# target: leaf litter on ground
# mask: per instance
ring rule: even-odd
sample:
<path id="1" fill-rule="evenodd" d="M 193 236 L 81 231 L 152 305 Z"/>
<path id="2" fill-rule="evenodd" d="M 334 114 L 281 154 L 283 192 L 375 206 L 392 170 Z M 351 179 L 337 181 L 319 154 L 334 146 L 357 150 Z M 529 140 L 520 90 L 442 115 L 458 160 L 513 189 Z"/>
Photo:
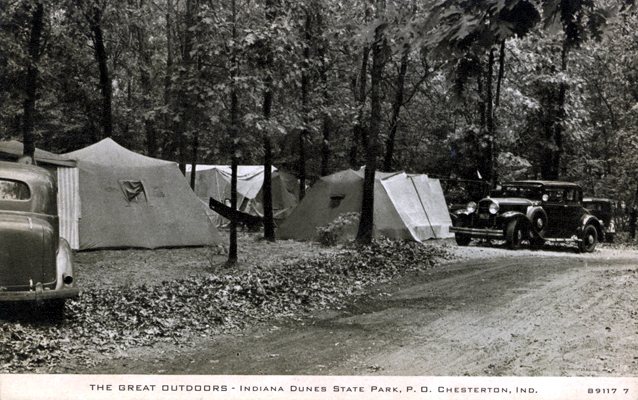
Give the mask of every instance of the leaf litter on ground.
<path id="1" fill-rule="evenodd" d="M 273 244 L 245 234 L 241 236 L 240 249 L 245 249 L 243 259 L 232 269 L 222 269 L 225 249 L 219 248 L 102 251 L 77 254 L 81 291 L 79 298 L 67 301 L 64 320 L 56 321 L 0 319 L 0 373 L 55 372 L 60 361 L 72 358 L 78 363 L 93 364 L 91 353 L 112 354 L 137 346 L 149 346 L 159 342 L 185 343 L 194 335 L 212 336 L 220 333 L 237 332 L 254 324 L 284 318 L 300 319 L 310 311 L 323 308 L 342 308 L 348 299 L 363 294 L 366 287 L 388 281 L 407 272 L 432 268 L 438 261 L 451 257 L 444 247 L 408 241 L 384 239 L 374 240 L 371 245 L 362 245 L 351 242 L 330 248 L 316 244 L 287 241 Z"/>

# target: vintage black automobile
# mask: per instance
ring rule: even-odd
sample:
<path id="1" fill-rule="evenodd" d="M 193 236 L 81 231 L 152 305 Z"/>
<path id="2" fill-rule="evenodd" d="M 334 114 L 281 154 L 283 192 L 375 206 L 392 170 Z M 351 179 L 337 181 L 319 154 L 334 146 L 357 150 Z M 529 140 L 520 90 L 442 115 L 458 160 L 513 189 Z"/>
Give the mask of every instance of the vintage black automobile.
<path id="1" fill-rule="evenodd" d="M 62 312 L 65 300 L 79 295 L 79 290 L 76 286 L 72 251 L 67 241 L 59 236 L 59 221 L 57 211 L 57 185 L 55 177 L 45 169 L 37 166 L 10 162 L 0 162 L 0 308 L 5 308 L 26 303 L 36 305 L 54 312 Z"/>
<path id="2" fill-rule="evenodd" d="M 606 198 L 585 197 L 583 200 L 583 205 L 587 210 L 598 218 L 601 224 L 604 235 L 600 237 L 600 239 L 608 242 L 613 242 L 616 234 L 614 216 L 616 208 L 613 200 Z"/>
<path id="3" fill-rule="evenodd" d="M 462 246 L 468 245 L 473 238 L 496 239 L 505 240 L 510 249 L 519 249 L 523 241 L 529 241 L 531 249 L 541 248 L 545 242 L 576 242 L 582 252 L 593 252 L 603 232 L 600 221 L 582 206 L 582 190 L 579 185 L 567 182 L 547 181 L 517 181 L 503 183 L 500 189 L 492 192 L 489 196 L 476 203 L 470 202 L 464 210 L 457 211 L 454 226 L 449 230 L 455 233 L 456 243 Z"/>

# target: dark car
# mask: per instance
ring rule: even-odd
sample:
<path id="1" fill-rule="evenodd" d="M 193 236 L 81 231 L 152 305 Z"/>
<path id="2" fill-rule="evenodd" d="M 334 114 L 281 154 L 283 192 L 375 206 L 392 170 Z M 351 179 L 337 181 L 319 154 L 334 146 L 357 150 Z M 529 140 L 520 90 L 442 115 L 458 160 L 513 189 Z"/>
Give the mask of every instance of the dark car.
<path id="1" fill-rule="evenodd" d="M 608 242 L 613 242 L 615 235 L 615 225 L 614 221 L 615 203 L 613 200 L 605 198 L 597 198 L 585 197 L 583 200 L 583 206 L 591 213 L 598 218 L 601 224 L 604 235 L 600 238 Z"/>
<path id="2" fill-rule="evenodd" d="M 29 303 L 49 308 L 57 313 L 63 310 L 65 300 L 80 295 L 74 277 L 73 254 L 67 241 L 59 236 L 59 221 L 57 213 L 57 183 L 53 175 L 44 168 L 20 163 L 0 162 L 0 307 L 16 304 Z"/>
<path id="3" fill-rule="evenodd" d="M 463 246 L 468 245 L 473 238 L 498 239 L 505 240 L 511 249 L 518 249 L 524 241 L 529 241 L 531 248 L 538 249 L 546 242 L 577 242 L 580 250 L 586 252 L 593 252 L 599 239 L 603 234 L 601 222 L 582 205 L 582 188 L 575 183 L 551 181 L 519 181 L 503 183 L 499 190 L 494 191 L 487 197 L 477 203 L 469 202 L 465 210 L 457 212 L 454 226 L 449 230 L 455 233 L 457 243 Z"/>
<path id="4" fill-rule="evenodd" d="M 488 182 L 482 181 L 463 179 L 440 178 L 445 199 L 448 206 L 448 210 L 453 221 L 456 219 L 456 215 L 459 210 L 463 210 L 470 201 L 476 202 L 488 195 L 490 191 L 490 187 Z"/>

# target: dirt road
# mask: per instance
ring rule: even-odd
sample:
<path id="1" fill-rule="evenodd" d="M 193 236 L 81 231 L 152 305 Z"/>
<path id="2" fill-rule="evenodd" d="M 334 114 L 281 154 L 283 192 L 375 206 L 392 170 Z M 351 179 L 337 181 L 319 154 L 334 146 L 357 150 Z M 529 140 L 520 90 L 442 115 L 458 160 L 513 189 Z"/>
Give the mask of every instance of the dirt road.
<path id="1" fill-rule="evenodd" d="M 159 346 L 152 349 L 133 349 L 119 358 L 98 365 L 85 373 L 116 374 L 135 374 L 348 375 L 512 376 L 638 376 L 638 311 L 635 306 L 638 298 L 638 252 L 601 249 L 592 254 L 580 255 L 570 248 L 537 252 L 471 248 L 472 256 L 371 289 L 368 295 L 340 310 L 325 311 L 302 321 L 290 321 L 252 328 L 242 334 L 200 339 L 189 347 Z"/>

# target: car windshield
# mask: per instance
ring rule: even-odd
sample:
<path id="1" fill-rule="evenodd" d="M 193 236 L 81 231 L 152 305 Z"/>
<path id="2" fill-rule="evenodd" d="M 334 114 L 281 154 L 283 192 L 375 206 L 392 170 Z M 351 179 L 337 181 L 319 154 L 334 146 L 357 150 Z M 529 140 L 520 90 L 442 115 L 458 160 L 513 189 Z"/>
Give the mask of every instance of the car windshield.
<path id="1" fill-rule="evenodd" d="M 540 187 L 505 185 L 500 190 L 492 192 L 492 197 L 513 197 L 524 198 L 532 200 L 541 200 L 542 193 Z"/>

